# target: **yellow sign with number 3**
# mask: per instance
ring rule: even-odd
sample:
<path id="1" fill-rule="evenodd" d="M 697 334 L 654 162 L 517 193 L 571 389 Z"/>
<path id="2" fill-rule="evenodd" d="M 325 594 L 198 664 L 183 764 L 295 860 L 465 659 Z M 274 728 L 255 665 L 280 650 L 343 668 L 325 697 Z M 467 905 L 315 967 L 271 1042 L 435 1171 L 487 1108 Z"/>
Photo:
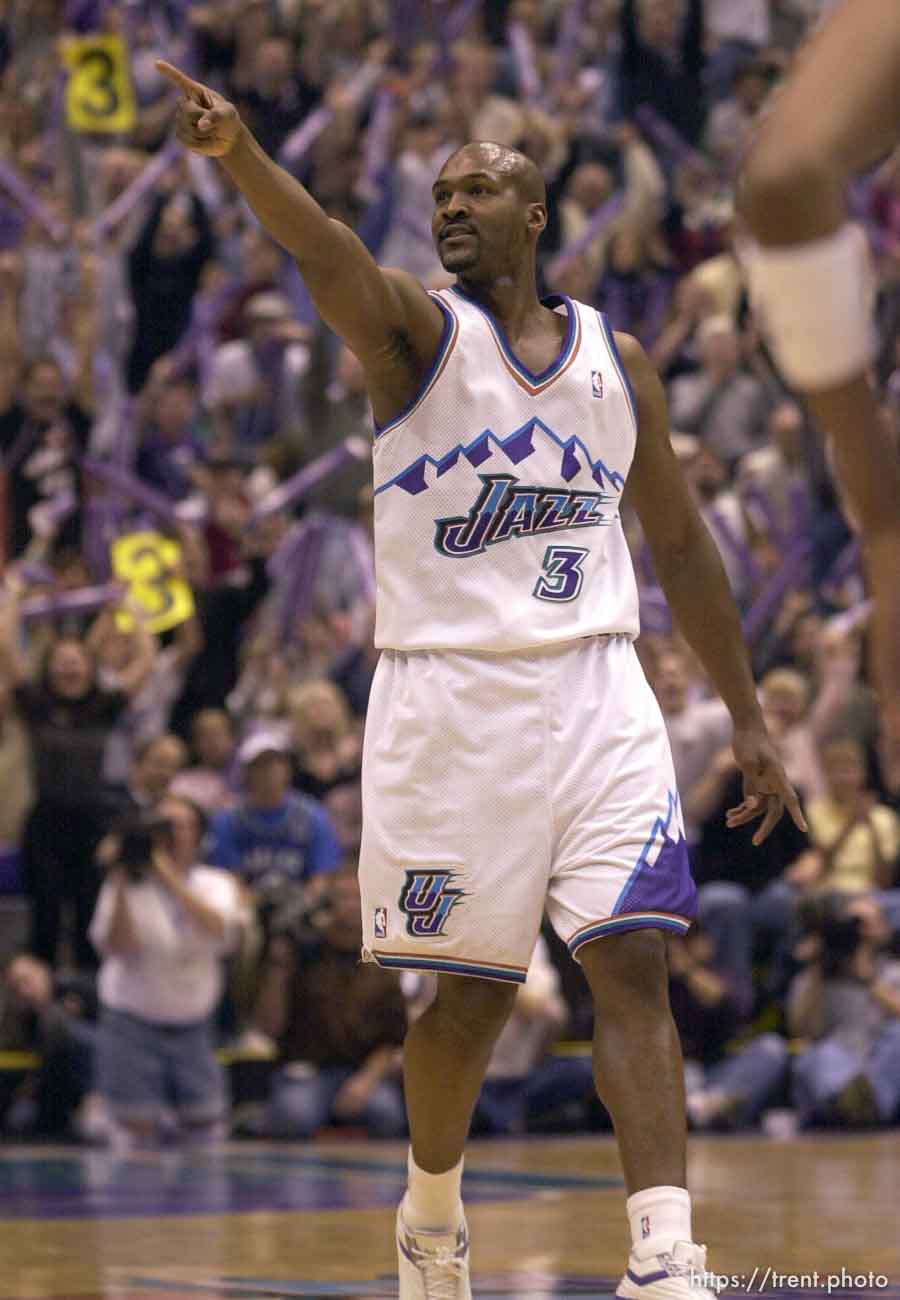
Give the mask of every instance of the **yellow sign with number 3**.
<path id="1" fill-rule="evenodd" d="M 127 47 L 120 36 L 97 34 L 84 37 L 67 37 L 62 44 L 62 57 L 69 71 L 65 97 L 67 121 L 72 130 L 84 132 L 119 132 L 131 130 L 136 122 L 135 99 L 131 80 Z"/>
<path id="2" fill-rule="evenodd" d="M 147 629 L 153 633 L 166 631 L 186 621 L 194 615 L 195 607 L 191 589 L 181 576 L 181 548 L 177 542 L 156 532 L 146 531 L 126 535 L 117 539 L 110 547 L 114 575 L 129 584 L 128 598 L 144 611 Z M 131 616 L 124 611 L 118 615 L 119 627 L 126 631 L 131 624 Z"/>

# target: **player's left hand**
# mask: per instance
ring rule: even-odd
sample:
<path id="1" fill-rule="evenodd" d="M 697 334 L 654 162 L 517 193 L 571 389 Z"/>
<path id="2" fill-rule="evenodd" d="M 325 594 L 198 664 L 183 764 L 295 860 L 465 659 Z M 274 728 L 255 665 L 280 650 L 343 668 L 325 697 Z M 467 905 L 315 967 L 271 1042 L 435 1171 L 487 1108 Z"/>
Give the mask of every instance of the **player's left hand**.
<path id="1" fill-rule="evenodd" d="M 733 748 L 735 759 L 743 774 L 743 788 L 744 798 L 741 804 L 727 811 L 726 824 L 730 830 L 761 817 L 762 821 L 753 836 L 753 844 L 757 846 L 766 839 L 787 809 L 796 826 L 805 832 L 808 828 L 796 792 L 790 784 L 770 738 L 764 731 L 747 731 L 735 730 Z"/>

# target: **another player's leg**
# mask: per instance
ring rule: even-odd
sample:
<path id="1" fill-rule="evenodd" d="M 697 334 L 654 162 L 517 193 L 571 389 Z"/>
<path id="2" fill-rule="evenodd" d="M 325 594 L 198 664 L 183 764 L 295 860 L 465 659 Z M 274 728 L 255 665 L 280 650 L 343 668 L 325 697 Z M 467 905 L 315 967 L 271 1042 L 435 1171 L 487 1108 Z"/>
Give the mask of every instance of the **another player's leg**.
<path id="1" fill-rule="evenodd" d="M 833 441 L 837 468 L 859 520 L 876 608 L 873 641 L 876 673 L 887 713 L 900 729 L 900 520 L 900 463 L 877 419 L 875 400 L 865 377 L 872 356 L 871 281 L 863 239 L 847 221 L 846 192 L 851 176 L 875 163 L 895 145 L 900 124 L 900 7 L 892 0 L 867 0 L 865 6 L 848 2 L 827 21 L 799 57 L 788 83 L 778 94 L 739 180 L 738 209 L 757 244 L 746 256 L 752 297 L 785 378 L 805 394 L 818 423 Z"/>
<path id="2" fill-rule="evenodd" d="M 664 937 L 659 930 L 640 929 L 595 939 L 577 953 L 592 991 L 595 1011 L 594 1073 L 597 1090 L 613 1121 L 625 1175 L 632 1246 L 628 1269 L 617 1290 L 618 1300 L 712 1300 L 713 1291 L 704 1287 L 705 1250 L 692 1242 L 690 1198 L 686 1188 L 686 1122 L 682 1052 L 669 1006 L 667 958 Z"/>
<path id="3" fill-rule="evenodd" d="M 493 1046 L 511 1011 L 517 986 L 477 978 L 441 975 L 435 1000 L 410 1030 L 404 1048 L 405 1093 L 411 1136 L 408 1189 L 398 1213 L 397 1228 L 400 1300 L 470 1300 L 467 1233 L 460 1193 L 464 1145 Z"/>

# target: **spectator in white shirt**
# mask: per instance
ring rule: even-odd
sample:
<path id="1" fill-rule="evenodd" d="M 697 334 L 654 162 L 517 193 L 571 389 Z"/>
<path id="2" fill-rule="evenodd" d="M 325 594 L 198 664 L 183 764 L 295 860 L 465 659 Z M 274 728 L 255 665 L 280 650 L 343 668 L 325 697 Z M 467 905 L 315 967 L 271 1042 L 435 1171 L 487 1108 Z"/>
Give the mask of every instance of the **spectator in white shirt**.
<path id="1" fill-rule="evenodd" d="M 183 798 L 167 797 L 156 809 L 169 828 L 154 833 L 148 863 L 130 870 L 114 860 L 102 888 L 89 934 L 102 959 L 98 985 L 101 1009 L 98 1055 L 98 1086 L 125 1140 L 151 1144 L 161 1136 L 172 1109 L 181 1135 L 191 1141 L 217 1136 L 227 1109 L 224 1075 L 215 1057 L 212 1021 L 223 987 L 222 958 L 234 949 L 248 917 L 238 884 L 232 874 L 197 863 L 205 827 L 203 812 Z"/>

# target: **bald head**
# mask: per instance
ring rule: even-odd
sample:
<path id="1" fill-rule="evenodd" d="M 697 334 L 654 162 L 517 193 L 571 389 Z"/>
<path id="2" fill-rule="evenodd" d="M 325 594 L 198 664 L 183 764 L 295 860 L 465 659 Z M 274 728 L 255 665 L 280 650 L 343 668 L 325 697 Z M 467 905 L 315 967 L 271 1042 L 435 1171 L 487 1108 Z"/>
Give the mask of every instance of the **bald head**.
<path id="1" fill-rule="evenodd" d="M 441 169 L 441 176 L 447 171 L 468 173 L 482 171 L 513 183 L 525 203 L 540 203 L 546 205 L 546 188 L 542 174 L 533 161 L 517 149 L 496 142 L 482 141 L 467 143 L 448 158 Z"/>
<path id="2" fill-rule="evenodd" d="M 433 187 L 432 231 L 443 269 L 472 283 L 522 277 L 534 280 L 535 246 L 547 222 L 545 185 L 540 171 L 526 155 L 508 146 L 493 142 L 472 142 L 448 157 Z"/>

